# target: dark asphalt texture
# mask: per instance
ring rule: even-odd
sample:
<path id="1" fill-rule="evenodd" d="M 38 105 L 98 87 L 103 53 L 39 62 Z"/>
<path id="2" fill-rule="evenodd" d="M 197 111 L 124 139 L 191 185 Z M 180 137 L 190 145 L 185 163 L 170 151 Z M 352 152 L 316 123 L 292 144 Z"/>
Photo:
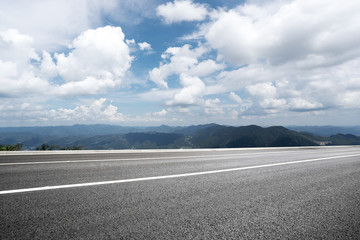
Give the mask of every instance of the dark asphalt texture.
<path id="1" fill-rule="evenodd" d="M 319 161 L 204 175 L 126 183 L 9 194 L 0 195 L 0 239 L 360 239 L 360 147 L 285 148 L 216 150 L 210 151 L 185 151 L 163 152 L 151 151 L 141 152 L 135 151 L 103 153 L 65 154 L 0 155 L 0 164 L 5 163 L 91 160 L 104 160 L 95 162 L 52 163 L 21 165 L 0 165 L 0 191 L 27 188 L 167 175 L 233 168 L 345 155 L 358 155 L 351 157 L 329 159 Z M 115 161 L 105 161 L 109 159 L 119 159 Z"/>

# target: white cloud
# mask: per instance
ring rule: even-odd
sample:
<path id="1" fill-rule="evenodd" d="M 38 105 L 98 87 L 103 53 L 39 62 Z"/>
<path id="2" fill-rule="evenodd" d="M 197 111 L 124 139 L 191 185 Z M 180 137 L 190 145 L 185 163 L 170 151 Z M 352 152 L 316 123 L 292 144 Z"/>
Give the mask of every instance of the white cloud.
<path id="1" fill-rule="evenodd" d="M 341 99 L 339 99 L 339 101 L 340 105 L 345 107 L 346 108 L 357 108 L 359 107 L 360 95 L 360 90 L 356 90 L 358 91 L 346 91 L 346 92 L 342 94 Z"/>
<path id="2" fill-rule="evenodd" d="M 137 44 L 136 43 L 134 39 L 129 39 L 131 40 L 127 39 L 125 40 L 126 44 L 131 45 Z"/>
<path id="3" fill-rule="evenodd" d="M 321 66 L 335 63 L 337 59 L 346 60 L 358 55 L 360 51 L 359 41 L 360 37 L 359 15 L 360 5 L 357 1 L 348 1 L 341 3 L 335 0 L 327 1 L 295 0 L 290 2 L 286 2 L 274 9 L 272 5 L 252 5 L 246 4 L 226 12 L 221 13 L 218 18 L 209 24 L 205 37 L 213 48 L 218 50 L 219 56 L 231 62 L 241 65 L 266 60 L 273 64 L 282 64 L 289 61 L 303 61 L 303 65 Z M 314 58 L 321 59 L 314 62 Z"/>
<path id="4" fill-rule="evenodd" d="M 205 100 L 204 105 L 204 112 L 209 115 L 217 115 L 215 116 L 223 115 L 224 113 L 224 111 L 221 105 L 221 100 L 217 98 L 213 99 L 209 99 Z"/>
<path id="5" fill-rule="evenodd" d="M 194 3 L 190 0 L 176 0 L 173 2 L 169 2 L 158 6 L 156 10 L 158 15 L 164 19 L 165 23 L 170 24 L 175 22 L 190 21 L 201 21 L 205 19 L 208 14 L 207 8 L 204 4 L 200 4 Z"/>
<path id="6" fill-rule="evenodd" d="M 58 87 L 58 93 L 62 95 L 93 94 L 101 92 L 109 89 L 118 87 L 122 84 L 124 76 L 130 67 L 133 58 L 130 55 L 130 50 L 128 46 L 124 41 L 124 35 L 120 27 L 113 27 L 107 26 L 105 27 L 88 30 L 79 35 L 72 43 L 72 51 L 66 55 L 63 53 L 59 54 L 55 54 L 57 72 L 66 83 Z M 47 58 L 43 58 L 47 66 L 53 69 L 53 65 L 50 63 L 46 54 Z M 46 71 L 50 69 L 45 67 Z"/>
<path id="7" fill-rule="evenodd" d="M 240 96 L 239 96 L 233 92 L 230 92 L 229 96 L 230 98 L 231 99 L 237 103 L 240 104 L 244 103 L 243 102 L 243 101 Z"/>
<path id="8" fill-rule="evenodd" d="M 43 50 L 42 58 L 40 66 L 40 70 L 42 75 L 45 79 L 50 79 L 56 76 L 57 74 L 57 70 L 56 65 L 53 61 L 52 57 L 51 56 L 48 52 L 44 51 Z"/>
<path id="9" fill-rule="evenodd" d="M 150 44 L 146 42 L 141 42 L 143 43 L 138 43 L 138 45 L 141 51 L 148 50 L 152 50 L 151 45 Z"/>
<path id="10" fill-rule="evenodd" d="M 159 68 L 155 68 L 153 69 L 149 72 L 150 80 L 152 81 L 160 87 L 164 88 L 168 88 L 168 85 L 166 81 L 165 80 L 166 77 L 168 77 L 170 71 L 166 68 L 160 66 Z"/>
<path id="11" fill-rule="evenodd" d="M 175 119 L 211 119 L 217 115 L 221 116 L 247 118 L 254 121 L 259 117 L 292 115 L 295 120 L 297 115 L 334 114 L 340 119 L 339 113 L 358 112 L 360 96 L 360 23 L 360 5 L 358 1 L 344 1 L 326 0 L 314 1 L 308 0 L 264 1 L 251 0 L 233 9 L 210 9 L 209 5 L 189 1 L 172 1 L 159 5 L 159 0 L 146 0 L 142 1 L 122 0 L 97 1 L 89 0 L 69 1 L 18 0 L 0 2 L 0 76 L 1 118 L 33 121 L 50 118 L 47 110 L 55 101 L 56 107 L 64 103 L 64 108 L 52 107 L 55 119 L 89 119 L 96 121 L 89 112 L 96 112 L 92 103 L 69 107 L 71 101 L 78 101 L 78 96 L 104 94 L 128 87 L 143 76 L 132 76 L 129 71 L 133 61 L 132 52 L 143 50 L 143 54 L 137 55 L 136 63 L 143 63 L 141 57 L 152 52 L 150 43 L 126 39 L 120 27 L 100 27 L 105 18 L 115 26 L 124 21 L 138 23 L 141 18 L 157 14 L 166 24 L 188 21 L 202 21 L 195 32 L 180 39 L 181 46 L 171 47 L 163 52 L 160 64 L 148 72 L 150 80 L 161 89 L 153 89 L 141 94 L 135 93 L 147 85 L 142 83 L 120 96 L 135 94 L 142 101 L 155 102 L 168 108 L 135 119 L 147 121 L 170 119 L 176 114 Z M 105 120 L 119 113 L 115 105 L 99 102 L 102 108 L 99 114 Z M 225 105 L 230 99 L 234 103 Z M 152 44 L 157 45 L 154 38 Z"/>
<path id="12" fill-rule="evenodd" d="M 207 51 L 204 47 L 199 47 L 195 49 L 190 49 L 190 45 L 187 44 L 182 47 L 174 47 L 168 48 L 162 56 L 164 63 L 161 63 L 159 67 L 154 69 L 149 72 L 150 78 L 153 82 L 155 82 L 158 86 L 167 88 L 168 86 L 166 80 L 170 75 L 174 74 L 178 74 L 186 72 L 193 66 L 197 64 L 198 62 L 197 58 Z M 166 63 L 167 60 L 170 60 L 170 63 Z"/>
<path id="13" fill-rule="evenodd" d="M 42 120 L 45 115 L 46 110 L 40 105 L 35 102 L 33 97 L 29 98 L 17 99 L 8 99 L 4 98 L 0 103 L 0 112 L 1 110 L 0 119 L 0 124 L 7 126 L 15 126 L 19 124 L 23 124 L 24 121 L 32 125 L 39 124 Z"/>
<path id="14" fill-rule="evenodd" d="M 147 92 L 142 93 L 138 95 L 139 99 L 143 100 L 147 102 L 156 102 L 161 101 L 159 102 L 164 102 L 172 98 L 178 91 L 177 89 L 161 89 L 156 88 L 152 89 Z"/>
<path id="15" fill-rule="evenodd" d="M 50 49 L 56 47 L 66 44 L 68 40 L 76 35 L 80 32 L 90 27 L 92 21 L 88 14 L 90 10 L 88 6 L 88 1 L 83 0 L 75 1 L 32 1 L 20 0 L 18 1 L 1 1 L 0 8 L 2 13 L 0 16 L 0 30 L 4 30 L 10 28 L 15 28 L 26 34 L 34 37 L 36 48 Z M 99 20 L 94 15 L 93 20 Z"/>
<path id="16" fill-rule="evenodd" d="M 274 109 L 278 110 L 286 108 L 287 101 L 284 99 L 266 98 L 260 101 L 260 106 L 265 109 Z M 277 111 L 272 111 L 273 113 Z"/>
<path id="17" fill-rule="evenodd" d="M 264 109 L 284 109 L 287 103 L 286 99 L 278 98 L 277 88 L 271 83 L 267 82 L 268 83 L 261 83 L 253 85 L 250 85 L 246 88 L 249 93 L 255 97 L 258 101 L 260 106 Z M 270 112 L 274 113 L 274 110 Z"/>
<path id="18" fill-rule="evenodd" d="M 294 64 L 287 64 L 279 66 L 273 66 L 268 64 L 260 65 L 251 65 L 235 70 L 221 73 L 218 77 L 218 83 L 224 87 L 222 92 L 240 91 L 245 93 L 245 97 L 255 103 L 250 111 L 257 111 L 260 115 L 261 109 L 254 109 L 257 107 L 264 109 L 276 108 L 280 111 L 295 111 L 302 112 L 318 110 L 325 110 L 343 108 L 355 108 L 356 97 L 360 91 L 359 77 L 360 71 L 360 59 L 346 62 L 335 67 L 322 68 L 316 69 L 300 69 Z"/>
<path id="19" fill-rule="evenodd" d="M 39 58 L 32 47 L 33 39 L 29 36 L 19 33 L 17 30 L 11 29 L 6 31 L 0 32 L 0 85 L 2 86 L 0 89 L 0 95 L 11 97 L 31 93 L 29 94 L 43 92 L 48 90 L 49 86 L 47 81 L 38 77 L 35 73 L 34 67 L 30 63 L 33 59 L 34 61 L 39 60 Z"/>
<path id="20" fill-rule="evenodd" d="M 274 87 L 272 83 L 258 83 L 260 84 L 252 85 L 251 85 L 246 88 L 251 95 L 257 96 L 263 98 L 270 98 L 274 97 L 276 93 L 276 90 L 275 85 Z"/>
<path id="21" fill-rule="evenodd" d="M 208 52 L 208 49 L 202 46 L 192 49 L 189 44 L 186 44 L 181 47 L 172 47 L 167 49 L 162 56 L 163 61 L 158 68 L 152 69 L 149 73 L 150 79 L 158 85 L 158 86 L 167 88 L 168 86 L 166 80 L 170 75 L 184 73 L 198 77 L 202 77 L 213 73 L 224 68 L 225 66 L 214 61 L 210 59 L 199 62 L 198 59 Z"/>
<path id="22" fill-rule="evenodd" d="M 118 112 L 118 108 L 111 104 L 106 104 L 107 100 L 106 98 L 101 98 L 96 100 L 89 105 L 79 105 L 72 109 L 70 108 L 64 108 L 54 109 L 50 110 L 47 116 L 49 120 L 58 121 L 66 121 L 71 123 L 78 122 L 85 122 L 89 121 L 96 122 L 121 122 L 125 119 L 122 113 Z"/>
<path id="23" fill-rule="evenodd" d="M 211 74 L 214 72 L 221 70 L 225 68 L 225 65 L 220 63 L 216 63 L 214 60 L 210 59 L 209 59 L 198 63 L 198 64 L 190 68 L 188 74 L 201 77 L 202 76 L 206 76 Z"/>
<path id="24" fill-rule="evenodd" d="M 0 32 L 0 56 L 2 60 L 6 60 L 16 62 L 23 64 L 27 64 L 30 59 L 38 60 L 39 58 L 36 53 L 34 48 L 32 46 L 33 42 L 33 38 L 27 35 L 21 34 L 15 29 L 8 29 L 8 30 Z"/>
<path id="25" fill-rule="evenodd" d="M 73 49 L 67 56 L 64 54 L 59 54 L 55 56 L 60 73 L 66 81 L 77 81 L 78 78 L 83 79 L 88 76 L 93 76 L 100 79 L 105 77 L 109 74 L 117 78 L 121 78 L 129 68 L 132 60 L 132 58 L 129 54 L 129 49 L 124 40 L 124 35 L 120 27 L 113 27 L 107 26 L 101 28 L 93 29 L 85 31 L 74 40 L 71 46 Z"/>
<path id="26" fill-rule="evenodd" d="M 112 27 L 108 26 L 106 27 L 88 30 L 79 35 L 72 43 L 69 53 L 55 53 L 53 58 L 47 51 L 43 51 L 41 59 L 36 53 L 33 47 L 33 39 L 29 36 L 20 33 L 16 30 L 12 29 L 0 33 L 0 83 L 3 87 L 0 90 L 0 95 L 11 97 L 14 96 L 38 94 L 49 95 L 85 95 L 102 93 L 110 89 L 118 88 L 122 85 L 124 77 L 131 65 L 133 58 L 130 54 L 129 46 L 124 42 L 124 35 L 120 27 Z M 52 81 L 53 77 L 57 77 L 61 80 Z"/>
<path id="27" fill-rule="evenodd" d="M 213 13 L 210 22 L 202 25 L 196 34 L 202 35 L 210 46 L 217 51 L 217 58 L 239 67 L 230 70 L 221 72 L 217 77 L 217 85 L 222 86 L 222 92 L 230 93 L 229 97 L 237 103 L 236 97 L 231 92 L 237 91 L 242 92 L 247 100 L 253 103 L 243 114 L 263 115 L 276 113 L 301 112 L 329 111 L 335 109 L 357 108 L 354 103 L 359 100 L 360 48 L 360 32 L 359 17 L 360 5 L 357 1 L 347 1 L 343 3 L 334 0 L 328 1 L 293 0 L 288 1 L 265 2 L 251 1 L 236 8 L 228 10 L 220 10 Z"/>
<path id="28" fill-rule="evenodd" d="M 304 99 L 300 98 L 292 98 L 294 99 L 290 99 L 289 105 L 292 110 L 312 110 L 321 108 L 324 106 L 320 103 L 316 102 L 310 102 Z"/>
<path id="29" fill-rule="evenodd" d="M 158 0 L 144 0 L 140 1 L 128 0 L 108 0 L 104 1 L 92 0 L 53 0 L 49 1 L 43 0 L 18 0 L 14 1 L 8 0 L 0 1 L 0 7 L 1 11 L 0 18 L 0 32 L 12 28 L 18 29 L 20 32 L 30 36 L 34 39 L 34 45 L 35 49 L 45 50 L 49 52 L 58 51 L 68 44 L 80 33 L 84 31 L 102 26 L 110 21 L 114 25 L 135 25 L 141 22 L 145 18 L 155 17 L 155 9 L 158 4 Z M 103 20 L 106 15 L 106 22 Z"/>
<path id="30" fill-rule="evenodd" d="M 158 116 L 163 117 L 167 115 L 168 113 L 168 111 L 164 109 L 161 110 L 161 111 L 153 113 L 154 116 Z"/>
<path id="31" fill-rule="evenodd" d="M 204 83 L 197 77 L 192 77 L 185 74 L 181 74 L 180 77 L 180 82 L 183 86 L 183 87 L 179 92 L 174 95 L 173 99 L 166 102 L 167 105 L 195 105 L 200 103 L 203 95 L 204 95 L 206 88 Z"/>

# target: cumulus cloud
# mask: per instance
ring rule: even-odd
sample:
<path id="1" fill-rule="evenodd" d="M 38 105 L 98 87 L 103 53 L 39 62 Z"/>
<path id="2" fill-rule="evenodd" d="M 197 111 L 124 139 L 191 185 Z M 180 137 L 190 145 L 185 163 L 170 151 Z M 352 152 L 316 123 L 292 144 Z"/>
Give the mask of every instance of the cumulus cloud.
<path id="1" fill-rule="evenodd" d="M 54 0 L 50 1 L 38 0 L 18 0 L 14 1 L 8 0 L 0 1 L 0 7 L 1 11 L 0 18 L 0 32 L 10 28 L 14 28 L 27 35 L 31 36 L 35 39 L 34 46 L 37 49 L 45 50 L 49 52 L 58 51 L 69 44 L 78 34 L 89 29 L 97 28 L 104 25 L 104 16 L 106 16 L 106 23 L 111 22 L 117 25 L 134 25 L 138 24 L 145 18 L 155 17 L 155 9 L 159 1 L 151 0 L 144 0 L 140 1 L 128 0 L 108 0 L 104 1 L 92 0 Z"/>
<path id="2" fill-rule="evenodd" d="M 246 90 L 247 95 L 250 99 L 245 100 L 258 103 L 252 107 L 260 107 L 263 109 L 277 109 L 277 111 L 291 110 L 292 111 L 313 111 L 325 107 L 319 100 L 323 101 L 330 96 L 327 91 L 326 96 L 313 96 L 313 92 L 323 92 L 314 86 L 310 87 L 313 82 L 310 80 L 305 81 L 296 77 L 289 78 L 288 73 L 284 72 L 280 75 L 280 71 L 272 68 L 268 69 L 263 69 L 263 72 L 268 76 L 267 80 L 272 79 L 273 81 L 269 82 L 262 78 L 260 73 L 257 81 L 252 81 L 246 78 L 250 76 L 248 71 L 245 68 L 240 70 L 235 70 L 227 75 L 223 72 L 222 77 L 226 76 L 228 79 L 223 79 L 223 84 L 230 84 L 231 81 L 241 83 L 236 87 L 241 90 Z M 232 91 L 229 95 L 230 99 L 240 104 L 245 102 L 241 98 Z M 335 106 L 338 104 L 334 101 L 330 105 Z M 292 73 L 296 76 L 297 74 L 295 68 Z M 304 76 L 302 77 L 306 78 L 309 76 Z"/>
<path id="3" fill-rule="evenodd" d="M 206 47 L 202 46 L 195 48 L 191 48 L 192 45 L 186 44 L 181 47 L 171 47 L 166 50 L 162 56 L 163 61 L 158 68 L 154 68 L 149 72 L 150 80 L 156 83 L 160 87 L 168 87 L 166 80 L 170 75 L 184 73 L 198 77 L 202 77 L 213 73 L 224 68 L 225 66 L 210 59 L 199 62 L 199 58 L 209 51 Z"/>
<path id="4" fill-rule="evenodd" d="M 49 72 L 53 73 L 55 68 L 57 72 L 65 82 L 56 90 L 60 95 L 94 94 L 108 89 L 117 87 L 121 85 L 124 76 L 130 67 L 133 59 L 130 55 L 130 50 L 128 46 L 124 41 L 124 35 L 120 27 L 113 27 L 108 26 L 100 28 L 87 30 L 78 36 L 71 44 L 71 51 L 67 54 L 61 53 L 54 56 L 56 64 L 52 63 L 49 58 L 49 54 L 45 52 L 43 55 L 43 59 L 41 67 L 43 72 Z"/>
<path id="5" fill-rule="evenodd" d="M 295 111 L 298 110 L 302 111 L 311 110 L 316 110 L 321 108 L 324 106 L 320 103 L 316 102 L 310 102 L 304 99 L 300 98 L 292 98 L 289 103 L 290 107 L 290 109 Z"/>
<path id="6" fill-rule="evenodd" d="M 355 1 L 340 3 L 334 0 L 328 1 L 294 0 L 290 1 L 270 1 L 264 2 L 250 1 L 232 9 L 207 10 L 209 15 L 208 22 L 201 24 L 196 32 L 180 39 L 197 41 L 201 38 L 207 42 L 193 49 L 189 44 L 178 47 L 168 48 L 162 56 L 162 61 L 158 67 L 149 72 L 150 79 L 161 87 L 168 88 L 167 80 L 170 76 L 183 74 L 204 79 L 205 93 L 190 95 L 186 87 L 176 91 L 166 90 L 167 96 L 160 99 L 170 105 L 183 104 L 182 108 L 193 108 L 196 104 L 205 110 L 210 101 L 204 99 L 205 95 L 223 93 L 239 105 L 227 108 L 229 115 L 244 117 L 286 114 L 304 112 L 316 114 L 320 111 L 328 111 L 332 109 L 357 108 L 354 103 L 359 101 L 360 45 L 359 15 L 360 5 Z M 216 51 L 216 60 L 210 53 Z M 172 94 L 171 100 L 165 100 Z M 189 101 L 184 101 L 186 94 Z M 177 93 L 177 100 L 173 99 Z M 235 93 L 241 93 L 241 97 Z"/>
<path id="7" fill-rule="evenodd" d="M 188 0 L 168 2 L 158 6 L 158 1 L 148 0 L 141 1 L 122 0 L 96 1 L 90 0 L 68 1 L 1 1 L 0 32 L 0 94 L 2 101 L 0 107 L 2 118 L 5 114 L 8 119 L 84 119 L 96 119 L 88 112 L 95 112 L 104 119 L 110 120 L 109 116 L 122 117 L 116 107 L 102 99 L 92 103 L 53 109 L 53 116 L 38 102 L 46 102 L 54 96 L 75 96 L 104 94 L 111 90 L 129 86 L 129 70 L 134 61 L 131 52 L 144 51 L 138 58 L 152 52 L 150 43 L 126 39 L 120 27 L 101 27 L 104 13 L 108 19 L 117 19 L 122 22 L 129 14 L 135 16 L 141 12 L 148 17 L 151 11 L 168 24 L 190 21 L 200 21 L 195 32 L 179 39 L 182 45 L 167 48 L 163 53 L 159 65 L 148 72 L 149 78 L 157 87 L 137 96 L 143 100 L 160 102 L 168 108 L 149 114 L 148 119 L 170 119 L 176 113 L 179 120 L 185 113 L 200 119 L 205 112 L 207 120 L 219 115 L 252 119 L 269 115 L 323 114 L 342 110 L 350 112 L 359 111 L 358 103 L 360 99 L 360 19 L 360 4 L 356 1 L 341 2 L 334 0 L 325 1 L 297 0 L 275 1 L 248 1 L 232 9 L 210 9 L 210 5 L 201 4 Z M 59 98 L 68 106 L 71 98 Z M 30 99 L 38 96 L 43 98 L 34 102 Z M 185 44 L 190 40 L 193 45 Z M 95 110 L 98 104 L 101 110 Z"/>
<path id="8" fill-rule="evenodd" d="M 88 13 L 91 11 L 88 5 L 88 1 L 83 0 L 77 1 L 32 1 L 21 0 L 17 1 L 1 1 L 0 6 L 2 13 L 0 17 L 0 30 L 4 30 L 10 27 L 15 28 L 22 32 L 35 38 L 36 40 L 34 44 L 36 48 L 54 49 L 64 45 L 70 39 L 82 31 L 90 27 L 92 19 L 89 18 Z M 93 20 L 98 21 L 99 19 L 94 16 Z"/>
<path id="9" fill-rule="evenodd" d="M 153 113 L 154 116 L 158 116 L 163 117 L 167 115 L 168 113 L 168 111 L 164 109 L 161 110 L 161 111 Z"/>
<path id="10" fill-rule="evenodd" d="M 57 69 L 55 64 L 51 56 L 48 52 L 44 51 L 43 50 L 42 59 L 41 57 L 40 71 L 42 76 L 46 79 L 50 79 L 56 76 L 57 74 Z"/>
<path id="11" fill-rule="evenodd" d="M 239 96 L 235 93 L 234 92 L 230 92 L 229 96 L 230 98 L 231 99 L 237 103 L 240 104 L 244 103 L 243 102 L 243 101 L 240 96 Z"/>
<path id="12" fill-rule="evenodd" d="M 225 64 L 215 62 L 214 60 L 210 59 L 209 59 L 198 63 L 197 65 L 193 66 L 189 69 L 188 73 L 195 76 L 206 76 L 211 74 L 217 71 L 221 70 L 225 68 Z"/>
<path id="13" fill-rule="evenodd" d="M 204 112 L 209 115 L 211 115 L 220 116 L 224 114 L 224 111 L 222 106 L 221 105 L 221 100 L 218 98 L 214 98 L 216 99 L 209 99 L 205 100 L 204 105 Z"/>
<path id="14" fill-rule="evenodd" d="M 256 96 L 263 98 L 273 98 L 276 93 L 276 87 L 271 83 L 258 83 L 260 84 L 252 85 L 248 86 L 247 89 L 250 94 Z"/>
<path id="15" fill-rule="evenodd" d="M 73 50 L 67 55 L 63 54 L 57 54 L 55 57 L 57 61 L 57 65 L 59 72 L 66 81 L 75 81 L 79 79 L 83 79 L 89 76 L 93 76 L 99 79 L 106 78 L 108 74 L 116 78 L 121 78 L 129 68 L 132 60 L 132 58 L 129 54 L 129 49 L 126 43 L 124 43 L 124 35 L 120 27 L 113 27 L 107 26 L 101 28 L 93 29 L 85 31 L 74 40 L 71 46 Z"/>
<path id="16" fill-rule="evenodd" d="M 124 42 L 124 35 L 120 27 L 112 27 L 109 26 L 100 28 L 87 30 L 78 36 L 72 43 L 68 53 L 56 53 L 52 55 L 44 50 L 40 58 L 33 47 L 33 40 L 30 36 L 19 33 L 17 30 L 11 29 L 0 33 L 0 84 L 3 86 L 0 91 L 0 95 L 11 97 L 12 96 L 39 94 L 68 95 L 85 95 L 102 93 L 110 89 L 116 88 L 122 85 L 124 77 L 131 65 L 133 58 L 130 54 L 129 46 Z M 51 80 L 56 77 L 58 80 Z"/>
<path id="17" fill-rule="evenodd" d="M 190 21 L 201 21 L 205 19 L 208 14 L 207 7 L 203 4 L 192 3 L 192 0 L 176 0 L 173 2 L 169 2 L 158 6 L 156 10 L 157 15 L 163 18 L 165 23 L 170 24 L 175 22 Z"/>
<path id="18" fill-rule="evenodd" d="M 49 86 L 47 81 L 37 76 L 33 67 L 30 62 L 34 60 L 35 61 L 40 59 L 32 46 L 33 40 L 29 35 L 20 34 L 16 29 L 12 29 L 0 32 L 0 85 L 2 86 L 0 89 L 0 96 L 4 96 L 11 97 L 29 93 L 40 93 L 48 90 Z"/>
<path id="19" fill-rule="evenodd" d="M 136 43 L 134 39 L 129 39 L 131 40 L 127 39 L 125 40 L 126 44 L 131 45 L 137 44 Z"/>
<path id="20" fill-rule="evenodd" d="M 141 42 L 143 43 L 138 43 L 138 45 L 141 51 L 148 50 L 152 50 L 151 45 L 150 44 L 146 42 Z"/>
<path id="21" fill-rule="evenodd" d="M 180 82 L 183 86 L 183 88 L 178 92 L 174 95 L 173 99 L 166 102 L 167 105 L 192 105 L 199 104 L 205 92 L 205 84 L 197 77 L 192 77 L 185 74 L 181 74 L 180 77 Z"/>
<path id="22" fill-rule="evenodd" d="M 221 92 L 230 92 L 229 98 L 236 102 L 242 102 L 231 92 L 240 91 L 254 104 L 243 114 L 261 114 L 287 112 L 285 111 L 306 112 L 339 108 L 355 108 L 354 102 L 359 100 L 359 90 L 358 81 L 360 57 L 360 34 L 359 16 L 360 4 L 356 1 L 349 1 L 342 3 L 335 1 L 325 1 L 294 0 L 290 1 L 262 2 L 251 1 L 232 9 L 215 11 L 208 23 L 202 25 L 196 35 L 202 35 L 212 49 L 217 50 L 217 58 L 239 67 L 227 71 L 223 71 L 217 76 L 218 84 L 223 87 Z"/>
<path id="23" fill-rule="evenodd" d="M 209 24 L 205 37 L 208 42 L 213 48 L 218 50 L 219 56 L 227 60 L 240 65 L 247 64 L 257 61 L 268 61 L 273 64 L 281 64 L 290 61 L 300 61 L 303 66 L 313 65 L 320 66 L 336 63 L 336 59 L 350 59 L 359 54 L 360 48 L 357 44 L 360 40 L 360 27 L 357 23 L 360 19 L 359 15 L 360 5 L 355 1 L 349 1 L 342 3 L 335 0 L 327 1 L 294 0 L 283 4 L 274 9 L 274 5 L 256 5 L 246 4 L 219 14 L 218 18 Z"/>
<path id="24" fill-rule="evenodd" d="M 33 59 L 38 60 L 39 58 L 36 53 L 34 48 L 32 46 L 34 41 L 32 37 L 24 34 L 19 33 L 19 31 L 15 29 L 9 29 L 5 31 L 0 31 L 0 55 L 1 59 L 7 61 L 16 62 L 21 65 L 27 65 L 29 60 Z"/>
<path id="25" fill-rule="evenodd" d="M 277 93 L 277 88 L 271 83 L 258 83 L 260 84 L 250 85 L 246 88 L 248 92 L 259 100 L 259 105 L 264 109 L 279 109 L 283 108 L 286 104 L 286 100 L 284 99 L 278 98 Z"/>

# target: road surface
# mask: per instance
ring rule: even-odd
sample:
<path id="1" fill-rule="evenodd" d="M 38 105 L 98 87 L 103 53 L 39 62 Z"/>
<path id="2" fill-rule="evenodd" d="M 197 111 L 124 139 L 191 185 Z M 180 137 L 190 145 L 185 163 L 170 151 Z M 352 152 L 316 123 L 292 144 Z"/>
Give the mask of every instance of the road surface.
<path id="1" fill-rule="evenodd" d="M 0 239 L 360 239 L 360 146 L 348 147 L 261 148 L 247 149 L 220 149 L 160 151 L 156 150 L 142 151 L 43 152 L 39 153 L 29 152 L 8 153 L 0 155 L 0 203 L 1 208 L 0 223 Z"/>

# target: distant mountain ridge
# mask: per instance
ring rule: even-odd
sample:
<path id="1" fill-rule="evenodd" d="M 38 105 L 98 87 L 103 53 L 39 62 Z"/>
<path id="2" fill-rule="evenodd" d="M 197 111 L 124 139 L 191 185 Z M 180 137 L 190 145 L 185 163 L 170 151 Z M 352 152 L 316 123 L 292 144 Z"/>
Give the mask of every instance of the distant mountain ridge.
<path id="1" fill-rule="evenodd" d="M 305 132 L 310 133 L 321 136 L 328 137 L 332 135 L 341 134 L 350 134 L 358 136 L 360 136 L 360 126 L 347 126 L 349 127 L 341 126 L 287 126 L 288 129 L 294 130 L 300 132 Z"/>
<path id="2" fill-rule="evenodd" d="M 197 146 L 201 147 L 222 148 L 256 147 L 297 146 L 315 146 L 317 144 L 307 137 L 299 133 L 287 129 L 283 127 L 276 126 L 274 127 L 264 128 L 254 125 L 239 127 L 234 127 L 216 126 L 201 130 L 195 133 L 192 137 L 192 143 Z"/>
<path id="3" fill-rule="evenodd" d="M 254 125 L 237 127 L 214 124 L 207 124 L 203 125 L 196 125 L 185 127 L 174 127 L 163 125 L 156 127 L 125 127 L 113 125 L 85 125 L 41 127 L 0 128 L 0 145 L 13 144 L 21 143 L 24 150 L 33 150 L 44 144 L 51 146 L 51 149 L 71 149 L 75 147 L 85 149 L 147 149 L 170 148 L 230 148 L 253 147 L 276 147 L 299 146 L 338 145 L 360 145 L 360 137 L 350 134 L 344 134 L 340 133 L 326 137 L 307 132 L 300 132 L 288 129 L 281 126 L 274 126 L 265 128 Z"/>

